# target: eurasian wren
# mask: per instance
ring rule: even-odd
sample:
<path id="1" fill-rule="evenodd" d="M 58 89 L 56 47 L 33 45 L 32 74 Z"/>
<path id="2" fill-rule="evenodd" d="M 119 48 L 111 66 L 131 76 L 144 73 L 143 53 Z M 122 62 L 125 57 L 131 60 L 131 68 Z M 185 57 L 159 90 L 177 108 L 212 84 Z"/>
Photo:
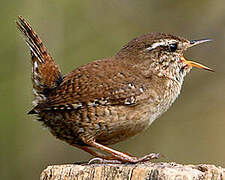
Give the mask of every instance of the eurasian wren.
<path id="1" fill-rule="evenodd" d="M 137 163 L 157 158 L 159 154 L 150 154 L 140 158 L 135 157 L 125 153 L 120 152 L 106 146 L 117 143 L 137 134 L 150 126 L 152 122 L 168 109 L 179 95 L 185 75 L 189 72 L 192 66 L 212 71 L 210 68 L 194 62 L 186 60 L 183 56 L 183 52 L 188 48 L 201 43 L 209 41 L 208 39 L 189 41 L 183 38 L 169 34 L 161 33 L 150 33 L 136 38 L 132 40 L 121 49 L 116 55 L 86 64 L 63 76 L 59 68 L 54 61 L 38 36 L 28 23 L 20 16 L 17 25 L 19 29 L 25 36 L 25 42 L 29 47 L 31 52 L 32 66 L 32 75 L 33 89 L 35 100 L 33 101 L 34 107 L 28 114 L 37 114 L 40 120 L 50 131 L 57 138 L 83 150 L 97 157 L 107 160 L 113 161 Z M 99 153 L 98 149 L 109 154 Z"/>

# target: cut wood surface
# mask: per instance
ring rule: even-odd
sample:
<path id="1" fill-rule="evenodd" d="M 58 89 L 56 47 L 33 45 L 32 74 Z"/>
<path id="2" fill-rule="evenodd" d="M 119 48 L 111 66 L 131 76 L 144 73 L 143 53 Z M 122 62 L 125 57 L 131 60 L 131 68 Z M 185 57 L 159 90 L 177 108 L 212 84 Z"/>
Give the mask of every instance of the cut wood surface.
<path id="1" fill-rule="evenodd" d="M 181 179 L 188 180 L 225 180 L 225 169 L 214 165 L 201 164 L 199 165 L 183 165 L 175 163 L 169 163 L 165 162 L 157 163 L 153 163 L 147 162 L 149 163 L 127 164 L 78 164 L 56 165 L 48 166 L 41 174 L 40 179 L 43 180 L 96 180 L 103 180 L 105 179 L 109 180 L 113 179 L 124 180 L 122 179 L 131 180 L 183 180 Z"/>

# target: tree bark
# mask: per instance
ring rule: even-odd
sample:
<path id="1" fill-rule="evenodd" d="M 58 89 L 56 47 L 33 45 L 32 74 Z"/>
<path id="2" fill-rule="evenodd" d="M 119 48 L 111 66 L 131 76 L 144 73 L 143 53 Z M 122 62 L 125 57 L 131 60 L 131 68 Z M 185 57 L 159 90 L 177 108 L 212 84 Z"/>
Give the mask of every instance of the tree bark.
<path id="1" fill-rule="evenodd" d="M 41 173 L 40 180 L 81 180 L 85 179 L 92 180 L 102 180 L 106 179 L 108 180 L 113 179 L 124 180 L 122 179 L 131 180 L 212 180 L 225 180 L 225 169 L 214 165 L 208 165 L 204 164 L 196 165 L 184 165 L 173 163 L 168 163 L 164 162 L 158 163 L 153 163 L 147 162 L 149 163 L 127 164 L 90 164 L 92 165 L 84 164 L 79 164 L 57 165 L 49 166 Z"/>

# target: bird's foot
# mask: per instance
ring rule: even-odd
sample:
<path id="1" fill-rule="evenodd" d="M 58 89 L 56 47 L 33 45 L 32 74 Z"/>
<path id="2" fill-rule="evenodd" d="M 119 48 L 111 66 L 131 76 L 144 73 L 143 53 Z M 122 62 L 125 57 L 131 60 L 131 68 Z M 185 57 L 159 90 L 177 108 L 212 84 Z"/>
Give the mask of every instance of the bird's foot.
<path id="1" fill-rule="evenodd" d="M 160 157 L 160 153 L 151 153 L 149 154 L 139 158 L 134 157 L 128 161 L 131 163 L 133 163 L 146 162 L 154 159 L 158 159 Z"/>
<path id="2" fill-rule="evenodd" d="M 146 162 L 154 159 L 158 159 L 160 157 L 160 153 L 152 153 L 150 154 L 149 154 L 139 158 L 132 156 L 131 156 L 127 159 L 118 158 L 118 160 L 115 156 L 114 158 L 116 159 L 111 158 L 113 159 L 106 159 L 98 157 L 93 158 L 87 163 L 90 164 L 98 163 L 101 164 L 119 164 L 130 163 L 134 164 L 142 162 Z"/>
<path id="3" fill-rule="evenodd" d="M 101 164 L 120 164 L 124 162 L 117 160 L 111 160 L 105 159 L 98 157 L 94 157 L 96 158 L 91 158 L 93 159 L 89 160 L 88 164 L 92 164 L 96 163 Z"/>

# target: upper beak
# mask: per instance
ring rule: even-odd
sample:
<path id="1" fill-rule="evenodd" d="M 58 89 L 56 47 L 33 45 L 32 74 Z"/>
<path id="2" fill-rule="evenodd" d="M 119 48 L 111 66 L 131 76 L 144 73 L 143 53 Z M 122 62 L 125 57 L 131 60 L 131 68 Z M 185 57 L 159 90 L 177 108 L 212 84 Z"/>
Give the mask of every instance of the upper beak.
<path id="1" fill-rule="evenodd" d="M 193 40 L 189 41 L 190 43 L 191 44 L 187 47 L 191 47 L 202 43 L 212 41 L 212 39 L 202 39 L 198 40 Z"/>
<path id="2" fill-rule="evenodd" d="M 193 61 L 185 60 L 187 59 L 182 58 L 182 60 L 180 60 L 188 65 L 188 66 L 195 67 L 203 69 L 214 72 L 214 70 L 212 70 L 212 69 L 208 67 Z M 199 40 L 193 40 L 189 41 L 189 45 L 188 48 L 202 43 L 212 41 L 212 39 L 203 39 Z"/>

